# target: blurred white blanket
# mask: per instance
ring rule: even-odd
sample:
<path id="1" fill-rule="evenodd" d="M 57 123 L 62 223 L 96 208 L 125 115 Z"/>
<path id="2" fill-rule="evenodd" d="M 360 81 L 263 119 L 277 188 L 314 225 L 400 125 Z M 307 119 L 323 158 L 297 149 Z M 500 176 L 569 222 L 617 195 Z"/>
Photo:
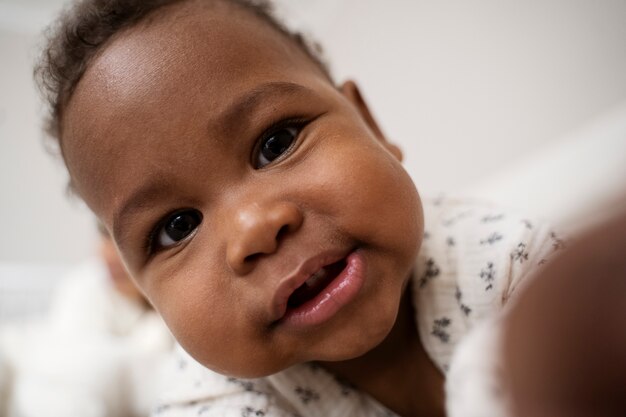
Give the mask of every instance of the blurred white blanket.
<path id="1" fill-rule="evenodd" d="M 17 417 L 45 416 L 50 417 L 127 417 L 147 415 L 154 400 L 159 363 L 171 349 L 173 339 L 155 312 L 125 298 L 115 291 L 108 278 L 105 266 L 99 260 L 95 259 L 78 266 L 60 285 L 54 296 L 49 314 L 44 318 L 5 325 L 0 331 L 0 395 L 0 416 Z"/>
<path id="2" fill-rule="evenodd" d="M 469 334 L 458 347 L 452 360 L 446 381 L 446 407 L 449 417 L 505 417 L 510 415 L 508 394 L 504 388 L 500 379 L 501 371 L 501 332 L 500 328 L 502 321 L 495 318 L 482 323 Z"/>

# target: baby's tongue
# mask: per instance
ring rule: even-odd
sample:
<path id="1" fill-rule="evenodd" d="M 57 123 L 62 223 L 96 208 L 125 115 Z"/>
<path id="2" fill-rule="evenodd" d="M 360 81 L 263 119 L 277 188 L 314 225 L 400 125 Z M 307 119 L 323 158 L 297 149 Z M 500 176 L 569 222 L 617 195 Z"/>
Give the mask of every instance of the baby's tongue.
<path id="1" fill-rule="evenodd" d="M 305 283 L 295 290 L 288 300 L 288 307 L 292 308 L 297 307 L 312 299 L 324 289 L 345 267 L 346 263 L 342 260 L 334 264 L 328 265 L 322 268 L 312 275 Z"/>

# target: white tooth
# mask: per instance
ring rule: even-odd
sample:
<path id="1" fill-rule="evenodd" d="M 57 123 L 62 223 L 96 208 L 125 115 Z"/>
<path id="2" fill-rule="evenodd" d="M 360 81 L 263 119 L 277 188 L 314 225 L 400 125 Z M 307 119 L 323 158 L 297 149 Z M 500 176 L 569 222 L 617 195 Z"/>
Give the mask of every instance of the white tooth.
<path id="1" fill-rule="evenodd" d="M 305 283 L 309 287 L 314 285 L 317 281 L 326 277 L 326 272 L 325 268 L 321 268 L 321 269 L 314 273 Z"/>

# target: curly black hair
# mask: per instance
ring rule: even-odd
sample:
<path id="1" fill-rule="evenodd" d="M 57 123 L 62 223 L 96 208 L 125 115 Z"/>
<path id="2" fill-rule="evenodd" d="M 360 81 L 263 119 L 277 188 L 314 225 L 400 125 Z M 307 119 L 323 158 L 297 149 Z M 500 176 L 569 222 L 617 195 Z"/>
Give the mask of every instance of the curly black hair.
<path id="1" fill-rule="evenodd" d="M 45 125 L 46 132 L 54 139 L 57 147 L 61 148 L 61 129 L 60 122 L 63 110 L 70 99 L 76 86 L 93 58 L 113 35 L 140 22 L 158 9 L 187 0 L 82 0 L 74 4 L 63 12 L 56 22 L 47 29 L 47 42 L 35 67 L 34 74 L 38 86 L 48 106 L 48 113 Z M 323 62 L 319 45 L 310 42 L 300 33 L 289 29 L 274 16 L 272 5 L 269 0 L 202 0 L 212 3 L 221 2 L 238 7 L 256 17 L 287 38 L 303 51 L 332 83 L 332 79 L 327 65 Z"/>

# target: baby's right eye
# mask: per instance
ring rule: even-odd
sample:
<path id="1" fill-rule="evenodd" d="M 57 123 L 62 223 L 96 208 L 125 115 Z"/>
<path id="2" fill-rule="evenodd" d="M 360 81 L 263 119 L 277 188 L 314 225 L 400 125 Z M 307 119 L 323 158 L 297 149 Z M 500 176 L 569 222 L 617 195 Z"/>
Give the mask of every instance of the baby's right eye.
<path id="1" fill-rule="evenodd" d="M 167 248 L 175 245 L 182 241 L 194 232 L 202 220 L 202 215 L 198 210 L 190 209 L 189 210 L 179 211 L 167 217 L 163 223 L 154 230 L 151 241 L 151 246 L 153 250 L 157 250 Z"/>

